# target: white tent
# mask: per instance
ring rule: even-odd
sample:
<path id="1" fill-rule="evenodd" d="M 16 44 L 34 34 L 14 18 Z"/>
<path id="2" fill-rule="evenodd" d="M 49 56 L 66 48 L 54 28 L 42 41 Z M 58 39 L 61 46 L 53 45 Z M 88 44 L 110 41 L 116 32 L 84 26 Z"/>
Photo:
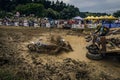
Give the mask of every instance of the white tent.
<path id="1" fill-rule="evenodd" d="M 82 20 L 84 19 L 79 16 L 77 16 L 72 19 L 78 20 Z"/>

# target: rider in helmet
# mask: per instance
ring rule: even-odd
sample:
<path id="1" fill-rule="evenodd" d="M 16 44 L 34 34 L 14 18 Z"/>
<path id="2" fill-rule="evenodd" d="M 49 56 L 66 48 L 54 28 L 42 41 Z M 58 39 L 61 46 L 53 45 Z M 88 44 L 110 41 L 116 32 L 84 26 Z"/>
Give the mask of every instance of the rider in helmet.
<path id="1" fill-rule="evenodd" d="M 104 26 L 101 24 L 100 23 L 97 27 L 95 33 L 94 31 L 95 34 L 98 33 L 98 36 L 106 36 L 108 34 L 109 30 L 109 28 L 105 26 Z"/>
<path id="2" fill-rule="evenodd" d="M 95 44 L 95 42 L 99 42 L 98 43 L 99 48 L 101 44 L 102 49 L 100 50 L 104 52 L 106 51 L 106 40 L 105 36 L 109 33 L 109 28 L 105 26 L 104 26 L 101 24 L 100 23 L 97 27 L 95 32 L 93 33 L 95 34 L 99 34 L 95 37 L 94 35 L 93 40 L 93 44 Z"/>

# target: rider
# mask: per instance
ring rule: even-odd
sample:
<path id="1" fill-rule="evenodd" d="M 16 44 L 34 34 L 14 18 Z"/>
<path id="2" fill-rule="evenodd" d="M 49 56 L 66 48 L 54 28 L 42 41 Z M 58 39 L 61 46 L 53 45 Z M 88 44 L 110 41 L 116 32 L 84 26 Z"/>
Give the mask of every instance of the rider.
<path id="1" fill-rule="evenodd" d="M 105 37 L 108 34 L 109 31 L 109 28 L 105 26 L 103 26 L 102 24 L 100 24 L 97 26 L 96 31 L 94 32 L 94 34 L 97 34 L 98 33 L 97 37 L 94 36 L 94 38 L 93 38 L 93 44 L 95 44 L 96 41 L 96 39 L 100 48 L 100 44 L 102 48 L 101 51 L 103 51 L 103 52 L 106 51 L 106 38 Z M 97 38 L 98 37 L 98 38 Z"/>

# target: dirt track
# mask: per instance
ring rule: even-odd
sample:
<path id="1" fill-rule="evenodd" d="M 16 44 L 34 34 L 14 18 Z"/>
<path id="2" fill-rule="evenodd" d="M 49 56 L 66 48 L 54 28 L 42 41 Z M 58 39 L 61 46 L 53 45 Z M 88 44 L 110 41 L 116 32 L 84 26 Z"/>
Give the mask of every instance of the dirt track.
<path id="1" fill-rule="evenodd" d="M 112 57 L 113 58 L 109 58 L 99 61 L 95 61 L 87 59 L 85 55 L 87 51 L 85 47 L 87 44 L 85 41 L 84 37 L 85 36 L 76 34 L 77 35 L 68 35 L 68 33 L 72 33 L 72 31 L 64 30 L 52 29 L 53 30 L 41 28 L 37 29 L 30 28 L 8 27 L 0 27 L 0 52 L 1 50 L 0 57 L 2 62 L 6 64 L 2 64 L 1 62 L 0 73 L 1 71 L 0 76 L 4 77 L 2 75 L 6 70 L 18 77 L 23 77 L 20 79 L 24 79 L 29 80 L 31 77 L 32 79 L 33 80 L 89 80 L 119 80 L 120 78 L 119 76 L 120 72 L 120 63 Z M 37 41 L 40 38 L 44 38 L 51 35 L 60 35 L 65 38 L 65 40 L 69 41 L 72 46 L 74 51 L 72 52 L 59 54 L 57 55 L 52 55 L 41 53 L 43 54 L 33 52 L 29 52 L 29 51 L 26 46 L 31 42 L 33 41 Z M 8 61 L 6 62 L 2 61 L 4 60 Z M 6 68 L 7 66 L 7 70 Z M 3 73 L 2 71 L 3 69 Z"/>

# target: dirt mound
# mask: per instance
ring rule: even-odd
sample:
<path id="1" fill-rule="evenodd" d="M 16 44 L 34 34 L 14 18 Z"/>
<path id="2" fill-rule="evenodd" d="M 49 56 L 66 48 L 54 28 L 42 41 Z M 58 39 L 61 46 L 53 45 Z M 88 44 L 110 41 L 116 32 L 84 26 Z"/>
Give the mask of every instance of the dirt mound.
<path id="1" fill-rule="evenodd" d="M 18 57 L 16 56 L 19 56 L 19 52 L 16 50 L 18 50 L 17 47 L 19 46 L 12 44 L 7 45 L 9 44 L 7 44 L 5 44 L 1 46 L 0 51 L 0 66 L 9 65 L 14 65 L 19 63 L 17 63 L 18 61 Z"/>
<path id="2" fill-rule="evenodd" d="M 71 80 L 88 79 L 89 77 L 89 70 L 88 70 L 89 68 L 86 63 L 76 61 L 69 58 L 65 59 L 61 61 L 52 61 L 48 59 L 46 64 L 45 62 L 41 60 L 42 61 L 38 63 L 40 64 L 33 63 L 36 65 L 33 67 L 31 67 L 30 65 L 26 66 L 28 65 L 24 66 L 26 65 L 20 67 L 20 69 L 17 73 L 17 74 L 19 77 L 23 77 L 24 76 L 26 80 L 28 79 L 28 80 L 30 79 L 35 80 Z M 34 78 L 33 76 L 35 76 L 35 79 Z"/>
<path id="3" fill-rule="evenodd" d="M 78 37 L 74 36 L 64 36 L 65 39 L 70 41 L 71 44 L 74 50 L 74 51 L 69 54 L 73 57 L 78 56 L 79 60 L 75 60 L 62 55 L 63 56 L 57 55 L 58 56 L 55 55 L 41 54 L 29 52 L 27 48 L 28 41 L 32 41 L 34 37 L 35 39 L 35 40 L 42 36 L 47 37 L 43 35 L 43 31 L 45 35 L 47 32 L 49 35 L 49 30 L 43 29 L 45 30 L 39 29 L 20 28 L 19 27 L 11 28 L 9 27 L 8 29 L 7 27 L 3 28 L 0 27 L 0 80 L 120 80 L 120 79 L 116 77 L 119 77 L 119 64 L 115 65 L 118 67 L 114 67 L 114 64 L 112 63 L 108 64 L 107 62 L 103 61 L 96 62 L 92 61 L 93 63 L 87 61 L 85 62 L 82 61 L 86 60 L 81 58 L 85 58 L 83 50 L 85 50 L 84 48 L 80 48 L 85 44 L 83 40 L 84 40 L 82 36 Z M 57 34 L 58 32 L 59 31 L 59 34 L 61 34 L 61 30 L 60 32 L 58 29 L 57 32 L 51 30 L 52 33 Z M 67 55 L 70 55 L 68 54 L 64 53 Z M 66 31 L 62 32 L 65 33 L 65 32 Z M 79 44 L 80 42 L 80 46 Z M 93 64 L 94 62 L 94 66 Z"/>

